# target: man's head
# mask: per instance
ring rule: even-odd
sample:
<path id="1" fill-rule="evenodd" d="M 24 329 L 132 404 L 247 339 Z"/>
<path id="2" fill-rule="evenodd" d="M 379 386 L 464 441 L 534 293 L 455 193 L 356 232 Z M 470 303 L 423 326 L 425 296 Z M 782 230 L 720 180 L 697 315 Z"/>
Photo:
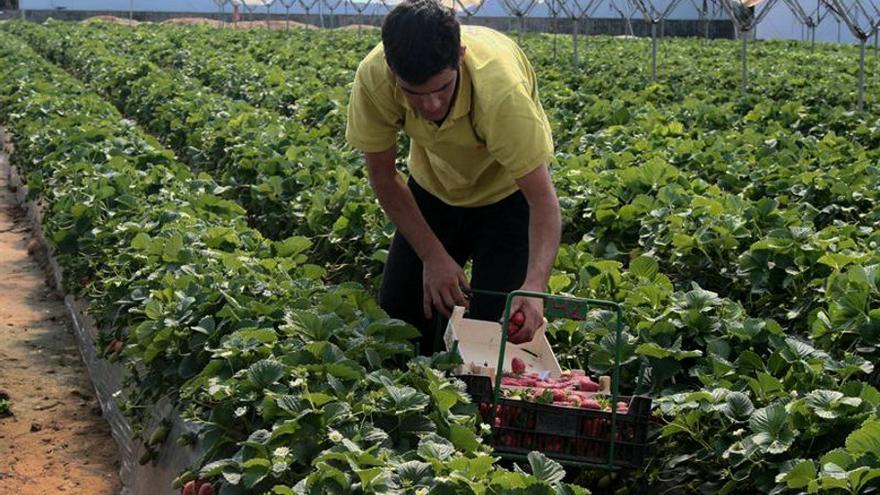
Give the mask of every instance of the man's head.
<path id="1" fill-rule="evenodd" d="M 460 60 L 465 54 L 460 42 L 460 27 L 454 11 L 441 5 L 437 0 L 406 0 L 395 7 L 386 18 L 381 32 L 386 60 L 410 104 L 427 119 L 436 121 L 444 118 L 448 112 L 455 92 Z"/>

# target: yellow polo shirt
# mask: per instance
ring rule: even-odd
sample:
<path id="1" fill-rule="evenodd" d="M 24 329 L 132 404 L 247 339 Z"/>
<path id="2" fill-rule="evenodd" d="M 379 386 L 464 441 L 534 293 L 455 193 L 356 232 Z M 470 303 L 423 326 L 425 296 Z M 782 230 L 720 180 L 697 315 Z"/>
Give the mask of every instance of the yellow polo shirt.
<path id="1" fill-rule="evenodd" d="M 397 131 L 402 129 L 410 138 L 408 166 L 414 180 L 427 191 L 450 205 L 469 207 L 481 206 L 499 201 L 517 190 L 514 180 L 523 177 L 540 166 L 549 164 L 553 155 L 553 144 L 550 125 L 539 100 L 536 78 L 533 68 L 517 44 L 502 34 L 486 27 L 462 26 L 461 41 L 466 51 L 459 77 L 459 87 L 448 116 L 440 126 L 423 118 L 408 103 L 386 61 L 381 43 L 368 54 L 358 67 L 349 104 L 346 138 L 351 145 L 365 152 L 380 152 L 397 145 Z"/>

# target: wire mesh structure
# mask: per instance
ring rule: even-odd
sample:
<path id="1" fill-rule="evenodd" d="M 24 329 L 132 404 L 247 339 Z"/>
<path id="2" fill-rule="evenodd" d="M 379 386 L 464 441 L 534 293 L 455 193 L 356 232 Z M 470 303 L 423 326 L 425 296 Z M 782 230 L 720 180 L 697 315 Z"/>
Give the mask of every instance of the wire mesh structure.
<path id="1" fill-rule="evenodd" d="M 666 7 L 662 9 L 657 6 L 656 0 L 630 0 L 635 7 L 641 12 L 645 21 L 650 23 L 652 43 L 652 80 L 657 81 L 658 36 L 657 29 L 659 24 L 666 19 L 679 4 L 682 0 L 670 0 L 666 3 Z"/>
<path id="2" fill-rule="evenodd" d="M 248 18 L 248 20 L 253 21 L 256 19 L 255 15 L 256 11 L 262 4 L 262 0 L 238 0 L 238 1 L 244 9 Z"/>
<path id="3" fill-rule="evenodd" d="M 823 5 L 822 0 L 817 0 L 815 9 L 808 12 L 804 7 L 804 2 L 796 0 L 783 0 L 797 20 L 807 29 L 807 36 L 810 40 L 811 44 L 811 50 L 815 50 L 816 34 L 816 29 L 830 12 L 830 9 L 825 8 L 823 13 Z M 839 32 L 838 34 L 838 42 L 839 40 Z"/>
<path id="4" fill-rule="evenodd" d="M 559 0 L 560 7 L 572 21 L 572 49 L 573 47 L 572 60 L 573 66 L 576 70 L 580 65 L 578 50 L 578 37 L 580 20 L 588 18 L 594 14 L 601 4 L 600 0 Z"/>
<path id="5" fill-rule="evenodd" d="M 372 0 L 365 0 L 362 2 L 349 2 L 355 10 L 357 14 L 357 27 L 358 37 L 362 36 L 363 15 L 367 8 L 369 8 L 372 3 Z"/>
<path id="6" fill-rule="evenodd" d="M 463 14 L 467 23 L 472 23 L 472 18 L 476 16 L 485 4 L 483 0 L 470 1 L 462 0 L 454 0 L 453 8 L 457 7 L 458 11 Z"/>
<path id="7" fill-rule="evenodd" d="M 703 28 L 703 36 L 707 41 L 709 38 L 709 28 L 711 19 L 716 17 L 720 12 L 720 6 L 717 5 L 715 0 L 690 0 L 691 4 L 697 10 L 698 16 Z"/>
<path id="8" fill-rule="evenodd" d="M 329 21 L 330 27 L 337 27 L 334 23 L 335 19 L 335 11 L 342 5 L 345 0 L 322 0 L 323 6 L 329 10 L 330 14 L 330 19 Z M 321 20 L 321 28 L 326 27 L 322 15 Z"/>
<path id="9" fill-rule="evenodd" d="M 555 35 L 558 31 L 558 19 L 562 11 L 560 6 L 558 0 L 546 0 L 544 3 L 551 20 L 551 31 L 554 35 L 552 38 L 553 56 L 553 60 L 556 60 L 558 53 L 558 36 Z"/>
<path id="10" fill-rule="evenodd" d="M 857 110 L 861 111 L 864 107 L 865 75 L 865 66 L 866 48 L 868 40 L 871 36 L 875 36 L 875 47 L 877 34 L 880 29 L 880 8 L 874 0 L 850 0 L 849 4 L 842 0 L 822 0 L 837 19 L 846 25 L 857 40 L 860 47 L 860 57 L 858 77 L 857 102 Z M 871 6 L 870 11 L 865 5 Z"/>
<path id="11" fill-rule="evenodd" d="M 743 95 L 748 91 L 748 38 L 753 35 L 755 29 L 771 10 L 778 0 L 718 0 L 734 24 L 738 36 L 742 39 L 741 52 L 741 59 L 742 71 L 741 88 Z"/>
<path id="12" fill-rule="evenodd" d="M 501 0 L 502 5 L 508 15 L 518 18 L 517 28 L 518 42 L 522 45 L 522 33 L 525 29 L 525 18 L 537 3 L 537 0 Z"/>
<path id="13" fill-rule="evenodd" d="M 225 16 L 225 7 L 229 2 L 229 0 L 213 0 L 213 3 L 217 6 L 217 10 L 218 20 L 222 21 Z"/>
<path id="14" fill-rule="evenodd" d="M 268 28 L 271 24 L 270 25 L 271 16 L 271 8 L 273 4 L 274 4 L 276 0 L 261 0 L 262 5 L 265 6 L 266 10 L 266 24 Z"/>
<path id="15" fill-rule="evenodd" d="M 719 21 L 719 14 L 729 19 L 734 27 L 734 36 L 741 39 L 742 91 L 746 93 L 749 87 L 748 38 L 756 39 L 755 30 L 774 8 L 779 7 L 780 0 L 494 0 L 496 9 L 500 8 L 508 18 L 514 20 L 517 39 L 522 45 L 529 17 L 544 17 L 543 29 L 557 34 L 561 17 L 571 22 L 572 50 L 572 67 L 577 70 L 584 65 L 582 45 L 586 40 L 597 11 L 604 6 L 606 14 L 618 19 L 617 28 L 606 28 L 634 36 L 633 18 L 642 17 L 650 28 L 651 43 L 651 78 L 658 81 L 659 45 L 663 37 L 663 25 L 682 4 L 686 4 L 699 23 L 691 22 L 690 30 L 708 39 L 712 23 Z M 865 105 L 867 50 L 871 48 L 872 36 L 875 55 L 880 61 L 880 0 L 781 0 L 785 11 L 801 25 L 801 39 L 815 51 L 818 27 L 831 17 L 841 31 L 844 24 L 855 38 L 860 49 L 856 108 L 861 111 Z M 355 15 L 360 35 L 367 16 L 381 15 L 396 6 L 402 0 L 212 0 L 218 19 L 222 20 L 228 16 L 227 4 L 252 21 L 260 7 L 265 8 L 266 25 L 282 9 L 287 28 L 291 27 L 291 15 L 296 8 L 308 23 L 316 8 L 321 18 L 314 21 L 322 27 L 338 27 L 340 7 L 347 12 L 349 2 Z M 478 22 L 475 18 L 486 13 L 489 0 L 439 0 L 455 9 L 463 24 Z M 553 58 L 558 59 L 558 36 L 552 36 Z M 497 10 L 492 12 L 490 25 L 499 22 Z M 133 18 L 134 0 L 130 0 L 129 16 Z M 233 15 L 233 24 L 241 19 L 242 15 Z M 329 13 L 329 23 L 325 18 Z"/>
<path id="16" fill-rule="evenodd" d="M 609 6 L 616 12 L 625 23 L 626 27 L 626 31 L 629 36 L 634 36 L 634 32 L 632 24 L 632 20 L 637 12 L 637 10 L 631 2 L 626 1 L 622 2 L 629 7 L 629 12 L 624 12 L 623 8 L 619 6 L 616 0 L 609 0 Z"/>

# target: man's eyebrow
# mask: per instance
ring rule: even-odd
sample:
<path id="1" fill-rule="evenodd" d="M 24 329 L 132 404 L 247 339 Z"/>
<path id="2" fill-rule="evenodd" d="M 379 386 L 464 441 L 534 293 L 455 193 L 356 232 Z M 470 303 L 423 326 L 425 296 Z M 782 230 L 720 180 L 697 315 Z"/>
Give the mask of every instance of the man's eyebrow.
<path id="1" fill-rule="evenodd" d="M 425 95 L 441 91 L 445 89 L 457 79 L 453 77 L 453 79 L 434 91 L 424 92 L 419 92 L 413 91 L 402 86 L 400 86 L 403 91 L 415 95 Z"/>

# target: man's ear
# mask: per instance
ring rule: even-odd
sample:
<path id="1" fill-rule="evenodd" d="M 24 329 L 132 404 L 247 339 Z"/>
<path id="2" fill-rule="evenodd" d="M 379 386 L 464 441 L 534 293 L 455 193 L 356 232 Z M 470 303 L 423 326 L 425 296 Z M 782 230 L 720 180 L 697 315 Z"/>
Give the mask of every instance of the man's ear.
<path id="1" fill-rule="evenodd" d="M 466 50 L 466 46 L 462 45 L 461 45 L 459 49 L 459 65 L 463 64 L 465 56 Z"/>

